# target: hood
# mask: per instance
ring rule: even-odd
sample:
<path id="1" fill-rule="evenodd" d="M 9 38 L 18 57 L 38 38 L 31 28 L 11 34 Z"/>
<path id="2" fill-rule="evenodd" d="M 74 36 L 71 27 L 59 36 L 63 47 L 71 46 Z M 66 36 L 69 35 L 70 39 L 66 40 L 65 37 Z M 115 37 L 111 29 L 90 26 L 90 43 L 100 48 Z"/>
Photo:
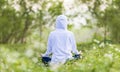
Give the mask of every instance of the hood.
<path id="1" fill-rule="evenodd" d="M 62 29 L 66 30 L 67 28 L 68 20 L 67 22 L 67 17 L 64 15 L 59 15 L 56 20 L 56 29 Z"/>

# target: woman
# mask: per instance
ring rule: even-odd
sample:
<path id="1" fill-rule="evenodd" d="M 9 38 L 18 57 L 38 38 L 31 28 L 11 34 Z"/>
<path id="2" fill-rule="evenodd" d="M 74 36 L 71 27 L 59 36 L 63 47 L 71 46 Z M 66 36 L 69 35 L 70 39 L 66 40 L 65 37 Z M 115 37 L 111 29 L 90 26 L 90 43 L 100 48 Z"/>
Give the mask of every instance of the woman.
<path id="1" fill-rule="evenodd" d="M 72 32 L 67 30 L 67 23 L 68 25 L 67 17 L 63 15 L 59 15 L 56 20 L 56 29 L 50 33 L 48 40 L 47 48 L 47 52 L 46 50 L 45 54 L 42 55 L 43 59 L 43 63 L 45 59 L 45 58 L 49 58 L 48 59 L 46 59 L 49 63 L 49 60 L 51 65 L 56 64 L 61 64 L 59 63 L 63 64 L 69 59 L 73 59 L 73 57 L 72 53 L 76 54 L 75 55 L 74 57 L 79 58 L 80 56 L 80 55 L 76 47 L 76 44 L 73 33 Z M 50 60 L 50 57 L 49 59 L 50 54 L 52 54 L 52 58 Z"/>

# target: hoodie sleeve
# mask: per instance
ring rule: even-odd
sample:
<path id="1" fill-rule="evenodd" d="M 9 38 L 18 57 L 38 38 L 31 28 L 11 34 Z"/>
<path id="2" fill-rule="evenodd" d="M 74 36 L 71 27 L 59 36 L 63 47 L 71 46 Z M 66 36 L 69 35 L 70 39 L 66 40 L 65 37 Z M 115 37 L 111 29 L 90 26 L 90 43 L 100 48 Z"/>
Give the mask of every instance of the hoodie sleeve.
<path id="1" fill-rule="evenodd" d="M 47 51 L 46 51 L 44 55 L 43 53 L 43 56 L 47 56 L 48 57 L 52 52 L 52 35 L 50 34 L 48 38 L 47 47 Z"/>
<path id="2" fill-rule="evenodd" d="M 78 50 L 77 50 L 75 38 L 73 32 L 71 35 L 71 39 L 72 51 L 74 54 L 79 54 Z"/>

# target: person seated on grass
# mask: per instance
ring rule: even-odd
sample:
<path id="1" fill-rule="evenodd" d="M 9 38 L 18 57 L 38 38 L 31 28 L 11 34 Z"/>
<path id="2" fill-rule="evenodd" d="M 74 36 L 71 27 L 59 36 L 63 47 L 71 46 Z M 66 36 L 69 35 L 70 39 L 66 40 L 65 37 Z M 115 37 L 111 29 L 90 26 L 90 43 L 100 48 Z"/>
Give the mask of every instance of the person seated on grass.
<path id="1" fill-rule="evenodd" d="M 80 58 L 80 55 L 76 47 L 76 42 L 74 36 L 74 34 L 70 31 L 67 30 L 67 23 L 68 25 L 67 17 L 64 15 L 59 15 L 56 20 L 56 29 L 49 34 L 47 47 L 47 51 L 43 54 L 42 55 L 42 59 L 43 63 L 47 63 L 50 62 L 50 65 L 58 64 L 62 63 L 63 65 L 67 60 L 75 58 Z M 74 53 L 74 57 L 73 55 L 72 53 Z M 51 59 L 50 57 L 51 54 Z"/>

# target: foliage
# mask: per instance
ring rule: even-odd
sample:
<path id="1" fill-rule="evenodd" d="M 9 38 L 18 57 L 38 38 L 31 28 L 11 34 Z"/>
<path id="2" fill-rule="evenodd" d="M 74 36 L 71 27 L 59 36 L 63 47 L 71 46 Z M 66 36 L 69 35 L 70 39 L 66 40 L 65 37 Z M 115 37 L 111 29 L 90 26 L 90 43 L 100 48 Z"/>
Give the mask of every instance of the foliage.
<path id="1" fill-rule="evenodd" d="M 58 70 L 58 72 L 118 72 L 120 71 L 120 67 L 119 63 L 120 59 L 120 45 L 117 45 L 107 44 L 107 46 L 105 46 L 101 47 L 101 44 L 100 46 L 96 40 L 94 43 L 90 44 L 83 45 L 85 46 L 78 45 L 78 49 L 82 50 L 82 54 L 83 58 L 79 60 L 75 61 L 71 61 L 66 64 L 61 66 Z M 17 44 L 19 45 L 0 45 L 0 68 L 1 72 L 9 72 L 13 71 L 18 72 L 52 72 L 50 68 L 45 67 L 41 62 L 40 57 L 39 59 L 39 54 L 44 52 L 46 50 L 39 47 L 41 46 L 39 46 L 37 47 L 33 45 L 26 45 L 20 44 L 22 45 Z"/>
<path id="2" fill-rule="evenodd" d="M 119 4 L 118 5 L 119 1 L 117 0 L 115 0 L 111 2 L 111 5 L 108 1 L 108 5 L 107 3 L 108 7 L 103 11 L 98 10 L 100 11 L 96 10 L 99 8 L 100 8 L 101 4 L 102 6 L 102 1 L 98 1 L 99 3 L 99 5 L 94 7 L 96 7 L 94 10 L 95 13 L 97 18 L 98 18 L 98 26 L 101 26 L 105 28 L 105 33 L 103 34 L 107 35 L 107 32 L 110 32 L 111 38 L 112 39 L 114 43 L 119 43 L 119 36 L 120 38 L 119 31 L 120 27 L 119 22 L 120 22 L 119 17 L 120 17 Z"/>
<path id="3" fill-rule="evenodd" d="M 0 30 L 1 28 L 0 37 L 0 43 L 23 43 L 27 42 L 26 39 L 29 35 L 31 35 L 34 30 L 39 29 L 40 36 L 42 36 L 43 28 L 44 28 L 46 24 L 47 25 L 50 27 L 55 19 L 56 15 L 58 15 L 62 13 L 62 8 L 63 10 L 62 3 L 63 2 L 59 1 L 55 2 L 54 0 L 40 0 L 42 1 L 37 0 L 33 1 L 19 0 L 15 1 L 17 0 L 9 1 L 1 0 L 0 3 L 1 4 L 0 9 Z M 36 6 L 38 7 L 35 7 Z M 49 20 L 50 19 L 52 20 Z"/>
<path id="4" fill-rule="evenodd" d="M 104 27 L 104 36 L 103 40 L 107 40 L 109 38 L 106 38 L 110 36 L 110 39 L 115 43 L 120 43 L 119 39 L 120 41 L 120 31 L 119 33 L 120 29 L 120 23 L 119 25 L 120 21 L 119 19 L 120 15 L 120 9 L 119 11 L 120 7 L 120 4 L 119 6 L 120 1 L 118 0 L 77 0 L 78 4 L 79 7 L 80 4 L 78 3 L 82 3 L 87 4 L 89 11 L 92 15 L 93 18 L 97 19 L 97 25 L 100 29 L 100 27 Z"/>
<path id="5" fill-rule="evenodd" d="M 52 72 L 52 70 L 48 67 L 46 67 L 41 63 L 40 54 L 45 52 L 46 48 L 47 41 L 48 35 L 52 29 L 52 27 L 55 21 L 56 17 L 64 11 L 63 2 L 62 0 L 0 0 L 0 44 L 1 42 L 0 49 L 0 72 Z M 120 24 L 119 26 L 120 20 L 119 21 L 120 15 L 120 0 L 75 0 L 76 4 L 83 3 L 84 5 L 84 3 L 88 5 L 89 12 L 92 14 L 93 18 L 97 19 L 97 24 L 91 25 L 90 21 L 88 19 L 88 25 L 84 25 L 80 28 L 79 29 L 75 29 L 73 24 L 70 23 L 68 26 L 68 29 L 73 31 L 74 32 L 76 37 L 78 50 L 82 51 L 82 58 L 83 59 L 70 61 L 63 65 L 58 69 L 53 70 L 53 71 L 64 72 L 119 72 L 120 70 L 120 44 L 119 46 L 120 40 Z M 104 37 L 100 35 L 99 35 L 98 31 L 95 31 L 98 29 L 94 29 L 94 25 L 95 25 L 99 28 L 104 28 L 104 34 L 103 31 Z M 101 7 L 102 5 L 105 6 L 107 5 L 107 7 L 103 9 Z M 74 14 L 76 16 L 80 13 L 78 12 Z M 19 43 L 23 43 L 24 44 L 19 44 Z M 112 44 L 112 43 L 116 43 L 117 44 Z M 92 33 L 96 32 L 95 34 Z M 33 7 L 36 6 L 38 7 Z"/>

